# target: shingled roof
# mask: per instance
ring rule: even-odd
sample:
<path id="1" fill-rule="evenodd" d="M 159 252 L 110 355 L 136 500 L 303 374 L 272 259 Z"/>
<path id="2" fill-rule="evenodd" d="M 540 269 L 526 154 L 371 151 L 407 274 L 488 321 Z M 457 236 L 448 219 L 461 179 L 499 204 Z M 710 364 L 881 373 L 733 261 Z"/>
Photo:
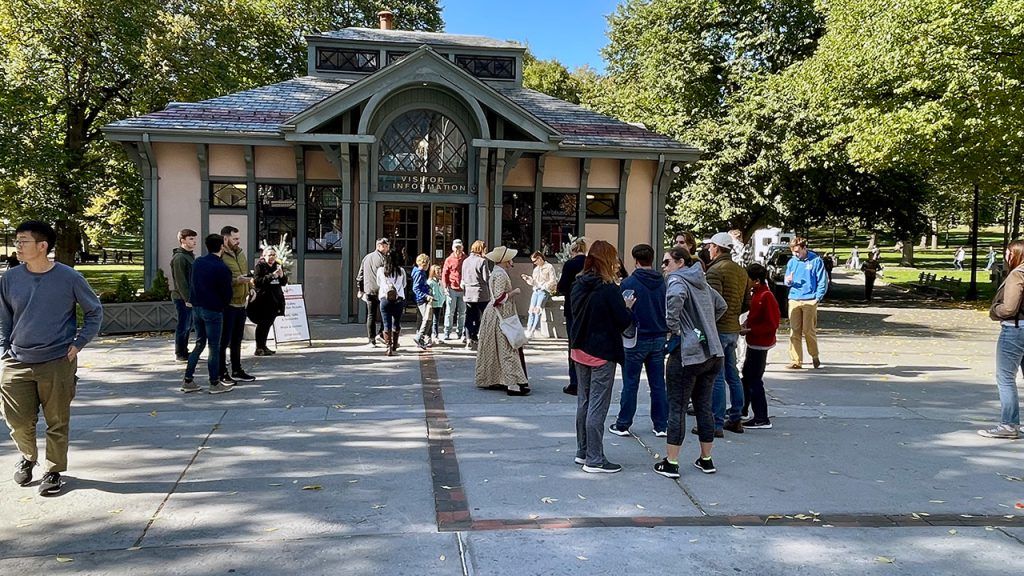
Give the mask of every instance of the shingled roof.
<path id="1" fill-rule="evenodd" d="M 131 130 L 220 132 L 226 134 L 280 134 L 281 128 L 290 118 L 347 88 L 354 81 L 306 76 L 291 80 L 196 103 L 173 104 L 164 110 L 111 123 L 104 128 L 109 131 Z M 563 137 L 562 146 L 622 147 L 637 149 L 675 149 L 689 152 L 692 148 L 667 137 L 532 90 L 518 87 L 496 88 L 499 93 L 553 128 Z"/>
<path id="2" fill-rule="evenodd" d="M 452 34 L 403 30 L 387 30 L 368 28 L 352 27 L 341 30 L 312 34 L 305 37 L 309 39 L 321 39 L 381 43 L 396 43 L 422 45 L 476 48 L 509 49 L 517 49 L 522 50 L 526 48 L 515 42 L 503 41 L 482 36 Z"/>

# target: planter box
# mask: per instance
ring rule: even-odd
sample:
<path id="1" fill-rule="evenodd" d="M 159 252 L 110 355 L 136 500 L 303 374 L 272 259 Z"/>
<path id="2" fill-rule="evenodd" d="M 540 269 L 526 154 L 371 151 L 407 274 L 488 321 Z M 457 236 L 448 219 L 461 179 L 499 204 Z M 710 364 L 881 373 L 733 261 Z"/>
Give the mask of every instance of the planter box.
<path id="1" fill-rule="evenodd" d="M 146 302 L 103 304 L 103 319 L 100 330 L 100 334 L 126 334 L 144 332 L 171 331 L 175 329 L 177 321 L 177 313 L 173 301 L 163 301 L 161 302 Z"/>
<path id="2" fill-rule="evenodd" d="M 566 329 L 564 313 L 564 296 L 553 296 L 546 304 L 541 328 L 542 332 L 550 338 L 560 338 L 567 339 L 568 335 Z"/>

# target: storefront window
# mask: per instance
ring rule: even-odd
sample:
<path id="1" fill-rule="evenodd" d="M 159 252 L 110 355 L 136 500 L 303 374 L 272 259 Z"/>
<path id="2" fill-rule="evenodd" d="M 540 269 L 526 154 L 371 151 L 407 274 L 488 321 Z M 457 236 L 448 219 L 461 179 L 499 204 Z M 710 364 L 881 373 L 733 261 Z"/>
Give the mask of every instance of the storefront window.
<path id="1" fill-rule="evenodd" d="M 578 193 L 544 193 L 542 197 L 541 216 L 541 244 L 539 250 L 547 258 L 562 250 L 562 245 L 569 241 L 569 235 L 577 236 Z"/>
<path id="2" fill-rule="evenodd" d="M 247 190 L 247 185 L 244 183 L 232 183 L 210 182 L 210 202 L 211 208 L 246 208 Z"/>
<path id="3" fill-rule="evenodd" d="M 587 193 L 587 212 L 586 217 L 589 219 L 618 219 L 619 203 L 619 194 L 615 193 Z"/>
<path id="4" fill-rule="evenodd" d="M 533 192 L 516 192 L 504 191 L 502 205 L 502 245 L 519 250 L 520 255 L 527 255 L 532 252 L 532 247 L 534 227 L 534 211 Z"/>
<path id="5" fill-rule="evenodd" d="M 306 217 L 307 251 L 320 252 L 340 252 L 342 248 L 342 211 L 341 207 L 342 191 L 341 186 L 319 185 L 308 185 L 307 190 Z"/>
<path id="6" fill-rule="evenodd" d="M 259 235 L 258 243 L 278 244 L 287 234 L 288 243 L 294 251 L 297 227 L 297 190 L 295 184 L 257 184 L 257 218 Z"/>

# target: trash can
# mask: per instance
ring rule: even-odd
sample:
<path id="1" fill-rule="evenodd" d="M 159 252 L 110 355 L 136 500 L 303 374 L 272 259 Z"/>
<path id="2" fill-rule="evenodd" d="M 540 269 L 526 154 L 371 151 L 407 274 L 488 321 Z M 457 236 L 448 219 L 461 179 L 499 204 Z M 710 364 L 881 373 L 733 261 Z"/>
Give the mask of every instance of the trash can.
<path id="1" fill-rule="evenodd" d="M 779 305 L 781 318 L 788 318 L 788 301 L 789 287 L 783 283 L 773 283 L 773 293 Z"/>

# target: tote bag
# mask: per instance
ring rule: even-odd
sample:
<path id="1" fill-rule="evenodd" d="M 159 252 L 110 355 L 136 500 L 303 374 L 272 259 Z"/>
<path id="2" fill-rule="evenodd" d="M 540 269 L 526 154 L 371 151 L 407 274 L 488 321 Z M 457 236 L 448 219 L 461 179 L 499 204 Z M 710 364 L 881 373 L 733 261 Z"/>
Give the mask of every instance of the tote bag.
<path id="1" fill-rule="evenodd" d="M 528 342 L 524 328 L 515 314 L 501 320 L 500 325 L 500 329 L 513 349 L 518 349 L 523 347 Z"/>

